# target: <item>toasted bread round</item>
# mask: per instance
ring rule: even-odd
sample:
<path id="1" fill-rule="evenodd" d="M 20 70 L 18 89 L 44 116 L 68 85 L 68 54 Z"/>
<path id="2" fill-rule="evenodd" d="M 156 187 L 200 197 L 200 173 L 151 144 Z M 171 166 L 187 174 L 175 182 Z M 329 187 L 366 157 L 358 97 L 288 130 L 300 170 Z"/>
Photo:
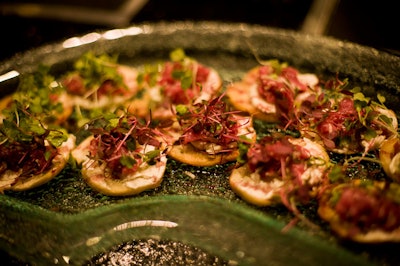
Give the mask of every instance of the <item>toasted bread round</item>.
<path id="1" fill-rule="evenodd" d="M 368 215 L 379 215 L 377 211 L 365 211 L 357 216 L 360 220 L 360 222 L 355 221 L 351 222 L 341 219 L 336 209 L 336 204 L 342 197 L 341 191 L 347 188 L 358 187 L 364 191 L 368 190 L 365 186 L 361 187 L 358 179 L 353 182 L 335 185 L 325 190 L 319 201 L 318 213 L 321 218 L 329 223 L 332 231 L 336 233 L 339 237 L 357 242 L 366 243 L 400 242 L 400 226 L 398 226 L 392 230 L 385 230 L 376 226 L 369 228 L 360 228 L 360 226 L 366 220 Z M 364 205 L 361 198 L 357 196 L 357 200 L 351 199 L 347 199 L 348 203 L 354 206 L 360 205 L 363 210 L 374 200 L 367 200 Z M 386 224 L 398 223 L 398 215 L 391 213 L 391 215 L 396 215 L 390 220 Z M 376 186 L 382 188 L 386 186 L 383 182 L 377 182 L 373 185 L 368 186 Z M 354 213 L 354 210 L 350 211 L 348 207 L 343 210 L 347 213 Z M 382 197 L 385 197 L 385 191 L 380 191 Z M 371 208 L 381 208 L 381 206 L 375 206 Z M 390 214 L 386 215 L 387 219 L 390 219 Z M 400 188 L 398 184 L 394 184 L 398 186 L 397 191 Z M 376 219 L 382 220 L 382 216 Z M 356 219 L 353 214 L 352 218 Z M 384 212 L 387 210 L 383 210 L 380 212 Z M 354 195 L 354 192 L 350 194 Z"/>
<path id="2" fill-rule="evenodd" d="M 277 104 L 273 102 L 276 99 L 266 99 L 266 97 L 260 94 L 259 87 L 262 86 L 264 90 L 269 90 L 269 85 L 265 85 L 265 80 L 264 79 L 288 85 L 293 93 L 295 97 L 301 92 L 307 91 L 309 87 L 315 88 L 318 85 L 319 81 L 315 74 L 307 73 L 301 73 L 292 67 L 289 67 L 274 60 L 272 60 L 252 68 L 245 73 L 240 81 L 234 82 L 228 86 L 226 90 L 230 103 L 237 109 L 248 113 L 258 119 L 273 123 L 280 122 L 282 115 Z M 292 108 L 289 102 L 285 104 L 288 108 Z M 285 94 L 277 97 L 282 98 L 287 97 L 287 95 Z M 266 66 L 267 71 L 261 71 L 265 68 Z M 284 115 L 286 115 L 286 111 L 283 111 Z M 286 72 L 282 70 L 286 68 Z"/>
<path id="3" fill-rule="evenodd" d="M 89 158 L 89 151 L 88 149 L 93 136 L 86 139 L 73 150 L 72 155 L 78 164 L 81 164 L 81 173 L 83 178 L 91 188 L 103 194 L 111 196 L 128 196 L 137 194 L 146 190 L 153 189 L 157 187 L 161 184 L 166 167 L 167 159 L 166 155 L 162 155 L 159 162 L 153 165 L 145 164 L 144 162 L 136 172 L 126 175 L 120 179 L 114 178 L 112 174 L 105 164 L 99 164 L 99 162 Z M 142 147 L 143 154 L 153 149 L 154 147 L 150 145 L 146 145 Z"/>
<path id="4" fill-rule="evenodd" d="M 176 144 L 171 146 L 168 151 L 168 156 L 178 161 L 195 166 L 212 166 L 225 163 L 236 160 L 240 154 L 239 149 L 236 144 L 235 148 L 231 148 L 226 151 L 219 151 L 222 147 L 217 144 L 212 143 L 208 143 L 204 141 L 195 141 L 185 144 Z M 251 117 L 232 115 L 234 116 L 239 127 L 238 129 L 237 137 L 244 136 L 252 143 L 256 141 L 256 133 L 254 129 Z M 234 141 L 232 144 L 235 145 Z"/>
<path id="5" fill-rule="evenodd" d="M 52 162 L 52 166 L 46 171 L 41 174 L 32 176 L 27 178 L 18 178 L 20 174 L 6 170 L 4 174 L 0 178 L 0 190 L 5 190 L 22 191 L 31 189 L 37 187 L 46 183 L 52 179 L 62 171 L 67 163 L 70 157 L 70 153 L 75 146 L 75 137 L 71 134 L 66 142 L 65 142 L 58 148 L 59 154 L 55 156 Z"/>
<path id="6" fill-rule="evenodd" d="M 292 180 L 288 178 L 286 180 L 279 177 L 275 177 L 270 180 L 262 180 L 260 173 L 260 169 L 256 169 L 255 171 L 251 171 L 247 163 L 234 169 L 231 174 L 229 179 L 230 185 L 233 191 L 246 201 L 257 206 L 266 206 L 275 204 L 281 202 L 281 191 L 286 186 L 290 187 Z M 303 183 L 310 187 L 308 192 L 310 197 L 315 197 L 317 194 L 319 186 L 323 183 L 323 179 L 328 168 L 329 156 L 321 145 L 317 144 L 306 138 L 292 138 L 288 140 L 294 145 L 299 145 L 306 149 L 312 158 L 312 161 L 304 161 L 305 168 L 300 177 Z"/>
<path id="7" fill-rule="evenodd" d="M 183 163 L 195 166 L 202 166 L 204 167 L 209 166 L 213 166 L 219 164 L 223 164 L 232 161 L 236 160 L 239 155 L 238 149 L 228 153 L 210 154 L 204 151 L 200 151 L 190 144 L 185 145 L 173 145 L 168 152 L 168 155 L 172 158 Z"/>
<path id="8" fill-rule="evenodd" d="M 143 191 L 153 189 L 157 187 L 161 184 L 166 166 L 166 159 L 162 160 L 163 165 L 150 166 L 146 166 L 146 168 L 141 169 L 135 174 L 125 177 L 123 180 L 108 178 L 104 175 L 105 167 L 93 161 L 86 162 L 82 167 L 82 176 L 87 183 L 87 184 L 100 193 L 111 196 L 128 196 L 138 194 Z"/>
<path id="9" fill-rule="evenodd" d="M 353 240 L 352 241 L 363 243 L 372 243 L 395 242 L 400 242 L 400 228 L 394 230 L 390 232 L 384 231 L 380 229 L 376 229 L 363 233 L 357 234 L 353 236 L 350 236 L 349 233 L 353 226 L 346 223 L 340 220 L 334 209 L 322 203 L 319 207 L 318 212 L 321 218 L 327 221 L 329 221 L 332 232 L 333 231 L 340 237 Z"/>

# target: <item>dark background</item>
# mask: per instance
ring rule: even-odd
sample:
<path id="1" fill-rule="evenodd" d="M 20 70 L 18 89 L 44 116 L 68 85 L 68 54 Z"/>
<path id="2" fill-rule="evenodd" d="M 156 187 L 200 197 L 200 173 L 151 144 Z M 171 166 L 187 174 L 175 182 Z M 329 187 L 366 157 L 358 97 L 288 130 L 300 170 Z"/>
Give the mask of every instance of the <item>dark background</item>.
<path id="1" fill-rule="evenodd" d="M 312 0 L 253 0 L 239 1 L 225 0 L 221 1 L 215 0 L 190 1 L 170 0 L 150 0 L 129 20 L 132 24 L 136 23 L 160 21 L 195 20 L 208 20 L 228 22 L 243 22 L 300 31 L 303 22 L 312 5 Z M 383 0 L 379 1 L 340 0 L 326 29 L 325 35 L 369 46 L 400 55 L 400 43 L 397 37 L 399 30 L 398 10 L 395 6 L 396 1 Z M 48 43 L 87 33 L 91 31 L 101 31 L 113 28 L 112 26 L 67 21 L 58 19 L 35 18 L 13 14 L 1 10 L 1 4 L 5 0 L 0 0 L 0 23 L 2 31 L 0 54 L 0 60 L 6 59 L 17 53 Z M 125 0 L 109 1 L 100 0 L 91 2 L 97 3 L 95 7 L 101 9 L 114 8 Z M 68 0 L 69 4 L 87 6 L 88 2 L 76 0 Z M 38 2 L 57 3 L 57 0 L 27 1 L 16 0 L 11 2 Z"/>

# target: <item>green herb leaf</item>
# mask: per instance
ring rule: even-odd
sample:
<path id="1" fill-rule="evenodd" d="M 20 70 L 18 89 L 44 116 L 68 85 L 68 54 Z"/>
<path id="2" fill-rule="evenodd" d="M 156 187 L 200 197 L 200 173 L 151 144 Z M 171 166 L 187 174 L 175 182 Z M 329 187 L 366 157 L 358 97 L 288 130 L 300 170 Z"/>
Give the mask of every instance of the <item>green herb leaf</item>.
<path id="1" fill-rule="evenodd" d="M 178 48 L 174 50 L 170 53 L 170 59 L 175 62 L 183 61 L 185 59 L 186 55 L 183 49 L 179 48 Z"/>
<path id="2" fill-rule="evenodd" d="M 176 108 L 177 115 L 181 116 L 187 114 L 189 111 L 188 107 L 185 105 L 177 105 Z"/>
<path id="3" fill-rule="evenodd" d="M 378 101 L 383 105 L 385 103 L 386 99 L 384 96 L 379 93 L 378 92 L 377 97 Z"/>
<path id="4" fill-rule="evenodd" d="M 60 128 L 56 130 L 51 130 L 46 138 L 53 146 L 58 147 L 62 145 L 68 138 L 68 134 L 66 130 L 62 128 Z"/>
<path id="5" fill-rule="evenodd" d="M 124 86 L 123 80 L 122 76 L 118 72 L 116 66 L 118 59 L 117 55 L 110 56 L 112 55 L 103 54 L 98 56 L 92 52 L 88 52 L 83 55 L 76 61 L 74 65 L 75 71 L 78 71 L 81 76 L 84 80 L 85 86 L 90 88 L 101 85 L 105 80 L 112 80 L 119 85 Z"/>
<path id="6" fill-rule="evenodd" d="M 188 89 L 192 87 L 192 82 L 193 80 L 192 75 L 186 75 L 181 78 L 181 85 L 182 89 Z"/>
<path id="7" fill-rule="evenodd" d="M 135 159 L 130 156 L 122 156 L 120 159 L 121 166 L 122 165 L 126 167 L 131 169 L 137 162 Z"/>
<path id="8" fill-rule="evenodd" d="M 126 141 L 127 148 L 129 151 L 133 151 L 137 148 L 136 141 L 134 138 L 128 138 Z"/>
<path id="9" fill-rule="evenodd" d="M 153 164 L 155 163 L 155 159 L 159 157 L 160 155 L 160 150 L 156 149 L 151 151 L 150 151 L 145 154 L 145 160 L 146 160 L 148 164 Z"/>

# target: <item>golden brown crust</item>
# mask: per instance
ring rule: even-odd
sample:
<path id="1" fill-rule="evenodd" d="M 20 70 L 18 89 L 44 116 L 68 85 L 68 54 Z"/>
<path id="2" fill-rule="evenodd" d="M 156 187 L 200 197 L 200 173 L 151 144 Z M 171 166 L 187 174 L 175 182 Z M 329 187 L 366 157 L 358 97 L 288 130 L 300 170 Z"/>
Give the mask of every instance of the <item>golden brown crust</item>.
<path id="1" fill-rule="evenodd" d="M 256 66 L 247 71 L 247 72 L 242 79 L 245 82 L 249 84 L 253 84 L 258 81 L 257 80 L 259 76 L 259 71 L 261 66 Z"/>
<path id="2" fill-rule="evenodd" d="M 169 151 L 168 150 L 168 155 L 172 158 L 183 163 L 195 166 L 202 166 L 204 167 L 209 166 L 213 166 L 219 164 L 223 164 L 232 161 L 236 160 L 239 155 L 238 149 L 228 153 L 210 154 L 206 152 L 200 151 L 190 144 L 184 145 L 173 145 Z"/>
<path id="3" fill-rule="evenodd" d="M 321 205 L 318 210 L 318 213 L 321 218 L 327 221 L 329 221 L 331 229 L 336 233 L 339 237 L 362 243 L 372 243 L 395 242 L 400 242 L 400 228 L 397 229 L 390 232 L 387 232 L 379 229 L 371 230 L 366 233 L 362 233 L 352 236 L 349 235 L 349 232 L 352 226 L 340 220 L 335 212 L 332 208 L 327 205 Z"/>

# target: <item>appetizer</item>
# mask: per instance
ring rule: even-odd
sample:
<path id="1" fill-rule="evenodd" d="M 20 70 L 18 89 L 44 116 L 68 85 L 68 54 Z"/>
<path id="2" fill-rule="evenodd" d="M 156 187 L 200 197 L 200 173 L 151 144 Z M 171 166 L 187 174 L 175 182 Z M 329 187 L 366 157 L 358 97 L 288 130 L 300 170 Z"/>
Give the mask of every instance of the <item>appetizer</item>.
<path id="1" fill-rule="evenodd" d="M 390 183 L 383 181 L 353 180 L 355 181 L 338 184 L 333 184 L 326 189 L 319 200 L 318 214 L 321 218 L 329 223 L 333 231 L 342 238 L 358 242 L 369 243 L 392 242 L 400 242 L 400 185 L 396 183 Z"/>
<path id="2" fill-rule="evenodd" d="M 0 107 L 9 108 L 17 101 L 27 109 L 27 111 L 37 118 L 41 120 L 42 123 L 49 124 L 55 124 L 60 125 L 64 123 L 72 113 L 73 107 L 72 102 L 64 89 L 56 80 L 54 76 L 50 74 L 50 69 L 48 66 L 40 65 L 35 72 L 22 75 L 17 89 L 14 93 L 1 99 Z"/>
<path id="3" fill-rule="evenodd" d="M 289 66 L 276 60 L 269 60 L 262 65 L 255 67 L 247 72 L 241 81 L 234 82 L 228 86 L 226 92 L 231 104 L 237 109 L 248 113 L 256 118 L 269 122 L 289 123 L 294 117 L 294 100 L 298 95 L 308 91 L 319 90 L 319 80 L 316 75 L 307 73 L 301 73 L 293 67 Z"/>
<path id="4" fill-rule="evenodd" d="M 86 126 L 92 134 L 80 143 L 72 152 L 72 156 L 81 168 L 81 173 L 84 180 L 95 190 L 106 195 L 115 196 L 123 196 L 134 195 L 146 190 L 152 189 L 158 187 L 161 183 L 166 167 L 167 159 L 165 151 L 166 147 L 162 135 L 155 129 L 146 124 L 141 123 L 135 116 L 129 115 L 124 115 L 119 117 L 113 114 L 110 114 L 94 120 Z"/>
<path id="5" fill-rule="evenodd" d="M 247 162 L 233 169 L 229 180 L 231 188 L 241 197 L 246 201 L 257 206 L 265 206 L 283 203 L 290 210 L 295 210 L 296 208 L 291 202 L 291 197 L 302 203 L 307 203 L 310 198 L 316 197 L 321 186 L 326 183 L 328 171 L 330 167 L 329 157 L 324 148 L 320 145 L 306 138 L 296 138 L 280 134 L 274 134 L 270 136 L 266 136 L 259 140 L 250 147 L 247 152 Z"/>
<path id="6" fill-rule="evenodd" d="M 240 115 L 236 112 L 229 111 L 228 107 L 224 101 L 224 94 L 207 101 L 192 105 L 178 105 L 176 109 L 177 111 L 177 120 L 179 124 L 178 133 L 180 132 L 180 136 L 168 151 L 168 155 L 174 159 L 184 163 L 196 166 L 211 166 L 237 160 L 239 158 L 244 146 L 248 145 L 254 142 L 256 138 L 256 133 L 253 127 L 251 117 Z"/>
<path id="7" fill-rule="evenodd" d="M 379 103 L 365 96 L 358 87 L 349 89 L 347 80 L 342 81 L 337 78 L 326 82 L 320 81 L 316 75 L 308 73 L 304 74 L 284 63 L 274 60 L 269 60 L 262 65 L 251 69 L 241 80 L 230 85 L 227 89 L 227 95 L 232 105 L 238 110 L 244 111 L 263 121 L 275 123 L 279 126 L 299 131 L 303 136 L 320 143 L 329 151 L 344 154 L 368 153 L 370 151 L 377 150 L 385 139 L 397 134 L 398 124 L 395 112 L 385 107 L 383 97 L 378 95 Z"/>
<path id="8" fill-rule="evenodd" d="M 218 72 L 211 67 L 205 65 L 192 58 L 188 57 L 182 49 L 175 49 L 170 54 L 170 60 L 155 64 L 144 66 L 138 77 L 138 81 L 142 94 L 141 98 L 148 99 L 147 117 L 151 116 L 152 119 L 168 119 L 174 116 L 175 110 L 175 106 L 181 104 L 194 104 L 209 100 L 219 94 L 222 84 L 222 80 Z M 128 112 L 141 116 L 146 112 L 140 107 L 139 109 L 134 103 L 128 103 Z"/>
<path id="9" fill-rule="evenodd" d="M 60 82 L 68 94 L 74 107 L 74 112 L 69 122 L 79 127 L 105 111 L 112 112 L 120 108 L 124 109 L 124 104 L 129 101 L 135 102 L 139 94 L 139 89 L 137 85 L 137 79 L 138 71 L 133 67 L 118 63 L 118 56 L 111 56 L 106 54 L 98 55 L 89 52 L 82 55 L 79 59 L 74 62 L 74 69 L 66 73 L 60 78 Z M 145 101 L 144 105 L 148 104 Z"/>
<path id="10" fill-rule="evenodd" d="M 359 242 L 400 242 L 400 145 L 398 115 L 384 105 L 386 99 L 378 94 L 376 101 L 364 95 L 358 87 L 351 88 L 347 79 L 341 80 L 337 77 L 325 81 L 311 73 L 303 73 L 294 67 L 277 60 L 264 61 L 246 72 L 242 78 L 224 87 L 222 77 L 215 69 L 188 56 L 179 48 L 171 51 L 169 60 L 132 66 L 119 63 L 115 55 L 86 53 L 73 63 L 72 69 L 54 77 L 49 67 L 40 65 L 35 72 L 22 75 L 17 91 L 0 99 L 0 193 L 10 190 L 23 191 L 37 187 L 49 181 L 61 172 L 68 163 L 78 171 L 83 179 L 94 192 L 110 196 L 131 196 L 160 187 L 169 160 L 196 167 L 211 167 L 223 164 L 229 176 L 229 185 L 239 199 L 256 206 L 282 205 L 286 207 L 295 217 L 313 225 L 299 210 L 317 204 L 319 218 L 328 224 L 337 237 Z"/>
<path id="11" fill-rule="evenodd" d="M 397 135 L 398 125 L 396 114 L 391 110 L 387 108 L 383 105 L 384 99 L 378 95 L 379 103 L 370 99 L 360 92 L 360 88 L 347 89 L 348 84 L 347 80 L 341 81 L 337 79 L 332 81 L 327 82 L 322 90 L 317 93 L 307 93 L 302 95 L 301 99 L 296 99 L 296 116 L 298 120 L 293 126 L 300 131 L 302 135 L 322 143 L 327 150 L 337 153 L 346 154 L 367 153 L 371 151 L 379 149 L 383 141 L 393 136 Z"/>
<path id="12" fill-rule="evenodd" d="M 63 128 L 52 126 L 45 126 L 36 118 L 21 104 L 17 102 L 5 112 L 5 117 L 0 126 L 0 192 L 7 190 L 12 190 L 19 191 L 31 189 L 46 183 L 52 179 L 62 171 L 69 160 L 70 152 L 75 147 L 75 136 L 68 134 Z"/>

